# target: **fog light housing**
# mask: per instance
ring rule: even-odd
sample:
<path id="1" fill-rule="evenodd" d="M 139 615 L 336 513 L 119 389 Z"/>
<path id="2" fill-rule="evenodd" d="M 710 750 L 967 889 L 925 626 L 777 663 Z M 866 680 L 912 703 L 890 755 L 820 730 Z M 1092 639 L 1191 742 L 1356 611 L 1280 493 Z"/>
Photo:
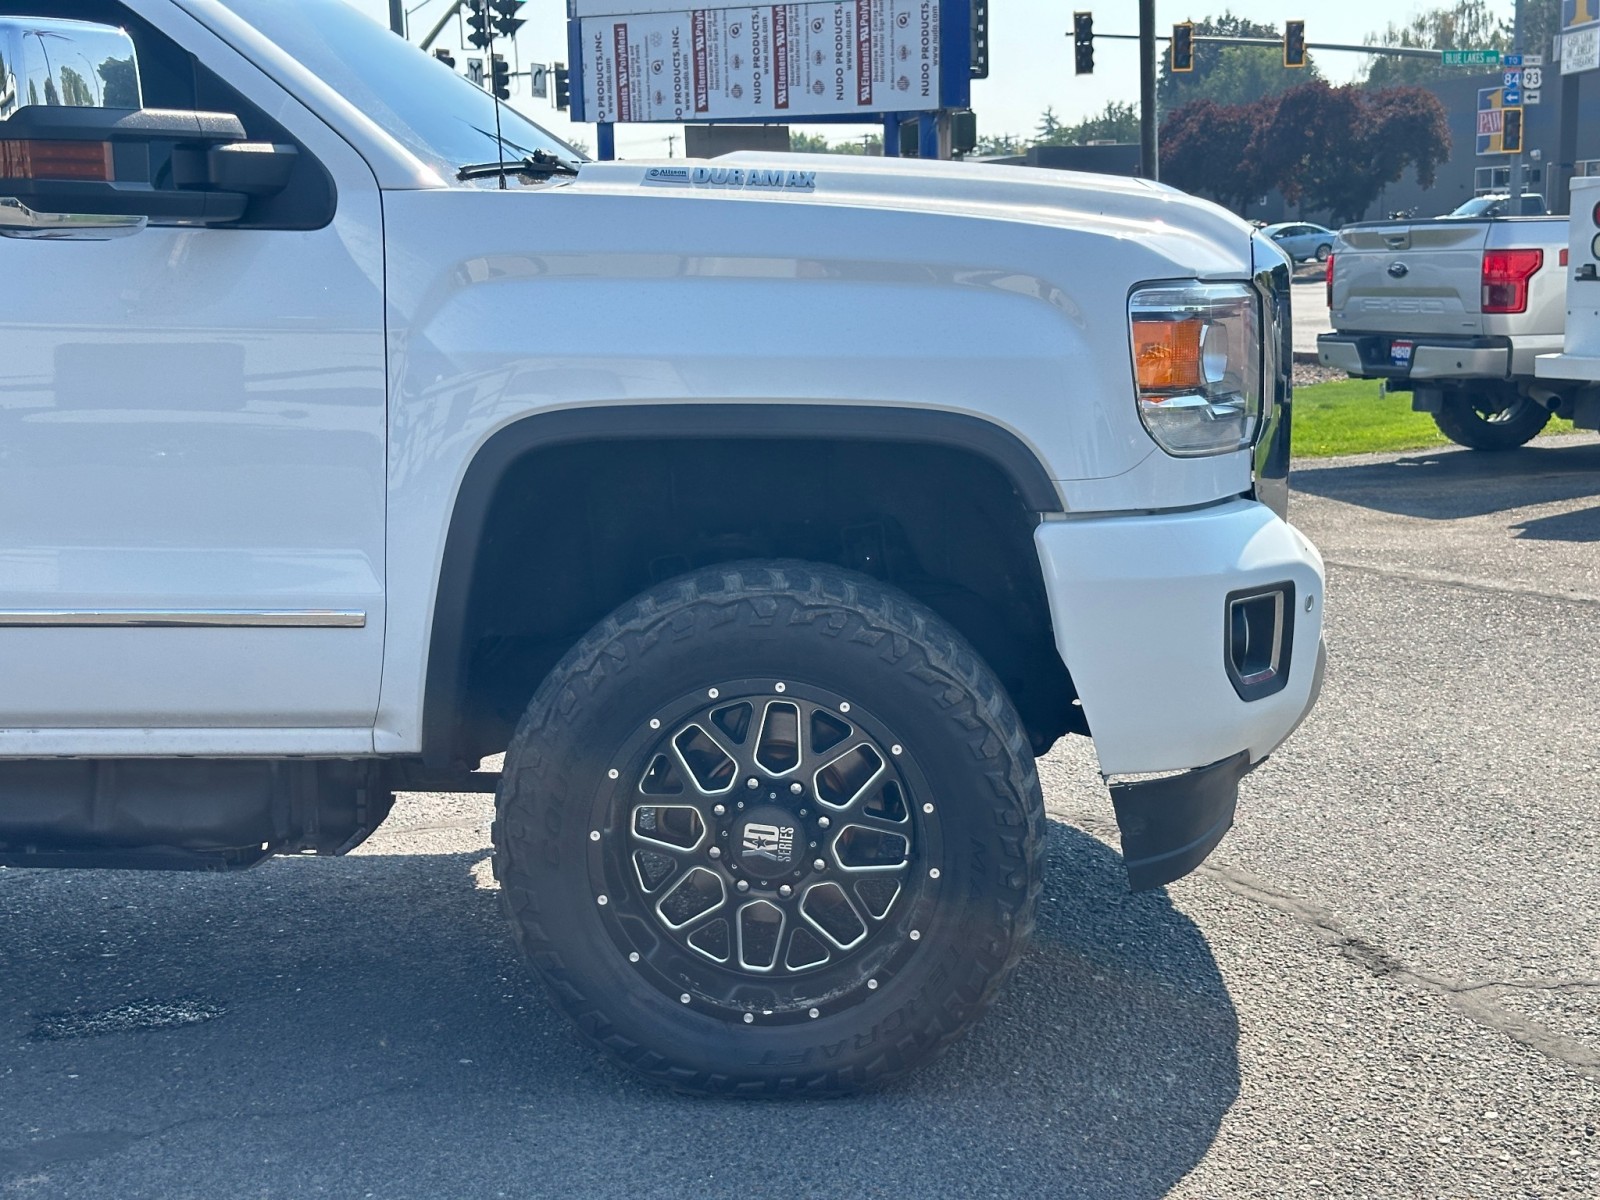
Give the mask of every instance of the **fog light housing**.
<path id="1" fill-rule="evenodd" d="M 1232 592 L 1225 600 L 1224 661 L 1230 682 L 1240 698 L 1248 702 L 1258 700 L 1279 692 L 1287 685 L 1292 653 L 1295 604 L 1295 587 L 1288 581 L 1263 587 Z"/>

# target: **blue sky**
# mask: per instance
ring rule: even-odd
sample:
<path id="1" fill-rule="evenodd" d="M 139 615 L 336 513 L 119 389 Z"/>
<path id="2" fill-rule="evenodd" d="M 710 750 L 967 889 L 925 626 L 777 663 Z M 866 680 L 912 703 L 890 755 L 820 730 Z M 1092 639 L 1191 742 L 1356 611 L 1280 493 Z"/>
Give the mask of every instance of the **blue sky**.
<path id="1" fill-rule="evenodd" d="M 991 0 L 991 78 L 973 84 L 973 104 L 981 133 L 1029 133 L 1048 105 L 1067 123 L 1100 110 L 1110 100 L 1135 102 L 1139 91 L 1136 44 L 1097 41 L 1095 75 L 1081 78 L 1072 74 L 1072 47 L 1067 35 L 1073 8 L 1084 7 L 1094 12 L 1097 32 L 1137 33 L 1137 4 L 1132 0 L 1070 0 L 1066 3 L 1047 3 L 1043 0 Z M 1306 19 L 1308 40 L 1359 44 L 1367 34 L 1446 2 L 1410 3 L 1405 0 L 1346 0 L 1334 5 L 1309 0 L 1245 0 L 1203 5 L 1157 0 L 1157 20 L 1162 29 L 1177 21 L 1201 18 L 1227 8 L 1248 19 L 1281 25 L 1284 19 Z M 531 0 L 523 14 L 529 21 L 518 37 L 523 61 L 565 59 L 565 4 L 560 0 Z M 672 126 L 636 125 L 618 127 L 618 153 L 626 157 L 665 157 L 669 135 L 681 132 Z M 559 136 L 576 136 L 593 147 L 593 127 L 572 125 L 546 102 L 519 96 L 512 103 Z M 1362 55 L 1327 52 L 1317 56 L 1321 71 L 1337 83 L 1357 77 Z M 408 0 L 412 28 L 418 38 L 445 11 L 449 0 Z M 387 0 L 350 0 L 363 10 L 387 24 Z M 455 21 L 438 44 L 458 48 Z M 847 136 L 847 127 L 820 128 L 836 140 Z M 1492 6 L 1510 16 L 1513 0 L 1496 0 Z M 697 6 L 682 0 L 684 9 Z"/>

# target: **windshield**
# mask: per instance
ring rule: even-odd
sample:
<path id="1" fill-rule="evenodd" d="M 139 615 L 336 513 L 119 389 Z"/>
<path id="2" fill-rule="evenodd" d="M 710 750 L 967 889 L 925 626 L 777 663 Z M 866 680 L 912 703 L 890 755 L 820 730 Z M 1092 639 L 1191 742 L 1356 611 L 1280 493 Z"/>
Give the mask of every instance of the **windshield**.
<path id="1" fill-rule="evenodd" d="M 1449 215 L 1461 217 L 1469 217 L 1487 215 L 1493 215 L 1500 210 L 1500 201 L 1489 198 L 1476 198 L 1466 202 L 1461 205 Z"/>
<path id="2" fill-rule="evenodd" d="M 496 141 L 496 105 L 489 94 L 341 0 L 224 0 L 229 7 L 317 76 L 336 87 L 347 99 L 443 177 L 450 178 L 464 165 L 501 160 Z M 500 106 L 506 160 L 517 160 L 539 150 L 570 161 L 582 161 L 582 155 L 508 106 Z"/>

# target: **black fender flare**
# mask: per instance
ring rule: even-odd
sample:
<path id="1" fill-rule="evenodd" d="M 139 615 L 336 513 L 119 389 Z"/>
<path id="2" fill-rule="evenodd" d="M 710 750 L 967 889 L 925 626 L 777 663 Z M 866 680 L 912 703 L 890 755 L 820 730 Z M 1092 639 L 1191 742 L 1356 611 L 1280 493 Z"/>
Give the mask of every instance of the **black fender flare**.
<path id="1" fill-rule="evenodd" d="M 462 635 L 483 532 L 495 494 L 513 464 L 529 453 L 567 444 L 609 441 L 740 439 L 841 439 L 935 445 L 963 450 L 987 459 L 1009 479 L 1027 508 L 1040 513 L 1065 511 L 1058 488 L 1035 453 L 1019 437 L 995 423 L 969 414 L 896 406 L 801 403 L 690 403 L 686 404 L 606 405 L 548 411 L 521 418 L 492 434 L 472 457 L 455 498 L 436 586 L 423 700 L 421 748 L 425 764 L 437 767 L 452 765 L 452 741 L 465 678 L 465 648 Z"/>

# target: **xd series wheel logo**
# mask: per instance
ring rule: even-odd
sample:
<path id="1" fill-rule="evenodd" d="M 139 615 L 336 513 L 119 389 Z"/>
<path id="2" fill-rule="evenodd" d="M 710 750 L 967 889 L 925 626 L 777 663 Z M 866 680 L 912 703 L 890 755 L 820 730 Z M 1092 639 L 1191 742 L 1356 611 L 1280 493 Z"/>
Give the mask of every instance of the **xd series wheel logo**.
<path id="1" fill-rule="evenodd" d="M 747 857 L 759 857 L 781 864 L 787 864 L 793 860 L 795 827 L 749 822 L 744 827 L 742 838 L 742 856 Z"/>

